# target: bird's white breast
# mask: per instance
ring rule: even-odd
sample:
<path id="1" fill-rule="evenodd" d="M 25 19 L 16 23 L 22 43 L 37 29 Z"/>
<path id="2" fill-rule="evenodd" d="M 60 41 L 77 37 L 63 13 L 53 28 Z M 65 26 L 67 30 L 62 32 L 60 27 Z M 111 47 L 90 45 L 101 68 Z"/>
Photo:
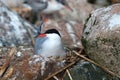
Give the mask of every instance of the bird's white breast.
<path id="1" fill-rule="evenodd" d="M 46 57 L 51 57 L 49 56 L 56 57 L 61 56 L 59 57 L 65 56 L 66 53 L 65 53 L 61 40 L 60 36 L 56 34 L 47 34 L 48 39 L 43 43 L 42 47 L 43 47 L 41 51 L 40 50 L 40 55 Z"/>

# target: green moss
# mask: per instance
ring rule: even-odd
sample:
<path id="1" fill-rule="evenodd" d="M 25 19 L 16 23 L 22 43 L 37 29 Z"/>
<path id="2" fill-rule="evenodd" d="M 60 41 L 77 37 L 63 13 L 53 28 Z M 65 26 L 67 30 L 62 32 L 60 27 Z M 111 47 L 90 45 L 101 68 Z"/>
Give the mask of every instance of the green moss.
<path id="1" fill-rule="evenodd" d="M 84 38 L 81 39 L 81 40 L 84 47 L 86 50 L 88 43 L 87 45 L 88 41 Z"/>
<path id="2" fill-rule="evenodd" d="M 89 35 L 91 33 L 89 32 L 85 32 L 85 35 Z"/>
<path id="3" fill-rule="evenodd" d="M 101 41 L 101 43 L 106 44 L 104 43 L 112 42 L 112 40 L 108 38 L 103 38 L 97 37 L 96 40 L 97 42 Z"/>
<path id="4" fill-rule="evenodd" d="M 88 17 L 85 21 L 85 25 L 84 23 L 83 32 L 87 26 L 86 25 L 91 17 L 91 15 L 90 13 Z"/>
<path id="5" fill-rule="evenodd" d="M 112 59 L 110 62 L 111 65 L 114 65 L 114 61 Z"/>
<path id="6" fill-rule="evenodd" d="M 102 44 L 106 44 L 107 46 L 111 45 L 111 48 L 109 48 L 111 53 L 115 56 L 117 56 L 120 52 L 119 48 L 120 44 L 119 43 L 119 39 L 113 38 L 114 37 L 110 38 L 103 38 L 97 37 L 99 38 L 96 38 L 97 43 L 101 42 L 99 43 Z"/>

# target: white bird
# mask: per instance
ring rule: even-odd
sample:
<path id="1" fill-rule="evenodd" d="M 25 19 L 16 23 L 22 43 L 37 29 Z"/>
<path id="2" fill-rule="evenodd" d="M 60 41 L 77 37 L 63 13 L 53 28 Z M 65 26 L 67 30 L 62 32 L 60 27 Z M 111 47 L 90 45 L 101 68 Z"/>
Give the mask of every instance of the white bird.
<path id="1" fill-rule="evenodd" d="M 33 10 L 33 11 L 38 12 L 49 14 L 60 10 L 64 8 L 65 7 L 69 8 L 70 9 L 71 9 L 68 4 L 66 0 L 25 0 L 25 3 L 31 6 Z"/>
<path id="2" fill-rule="evenodd" d="M 63 57 L 67 54 L 66 53 L 63 46 L 61 39 L 61 37 L 59 33 L 56 29 L 52 29 L 48 30 L 44 33 L 43 34 L 39 34 L 36 38 L 35 43 L 35 49 L 34 47 L 35 54 L 38 54 L 42 56 L 43 57 L 54 57 L 52 58 L 59 57 Z"/>
<path id="3" fill-rule="evenodd" d="M 72 10 L 69 6 L 66 0 L 25 0 L 25 4 L 29 4 L 27 5 L 31 6 L 33 13 L 34 17 L 35 17 L 39 20 L 41 20 L 42 17 L 42 19 L 45 23 L 46 22 L 48 21 L 48 14 L 52 14 L 59 11 L 64 8 L 66 8 L 72 11 Z M 40 18 L 39 14 L 41 14 L 41 18 Z M 36 15 L 37 12 L 37 17 Z"/>

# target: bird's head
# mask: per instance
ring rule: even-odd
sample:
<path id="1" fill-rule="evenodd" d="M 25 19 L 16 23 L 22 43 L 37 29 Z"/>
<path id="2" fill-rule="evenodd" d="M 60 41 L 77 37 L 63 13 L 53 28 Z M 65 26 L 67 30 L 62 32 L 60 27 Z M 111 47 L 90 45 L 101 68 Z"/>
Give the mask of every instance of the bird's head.
<path id="1" fill-rule="evenodd" d="M 62 42 L 60 34 L 56 29 L 50 29 L 48 30 L 44 33 L 39 34 L 36 38 L 35 43 L 35 53 L 40 55 L 44 57 L 54 57 L 52 58 L 59 57 L 64 57 L 66 55 Z"/>
<path id="2" fill-rule="evenodd" d="M 46 35 L 49 34 L 56 34 L 61 37 L 60 33 L 55 29 L 50 29 L 48 30 L 44 33 L 39 33 L 36 37 L 36 38 L 40 38 L 48 36 Z"/>

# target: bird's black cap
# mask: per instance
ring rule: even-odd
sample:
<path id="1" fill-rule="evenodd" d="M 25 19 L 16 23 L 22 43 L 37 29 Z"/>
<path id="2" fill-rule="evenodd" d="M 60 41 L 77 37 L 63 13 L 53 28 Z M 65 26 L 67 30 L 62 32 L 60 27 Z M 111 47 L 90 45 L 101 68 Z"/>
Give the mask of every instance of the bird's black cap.
<path id="1" fill-rule="evenodd" d="M 61 37 L 60 33 L 55 29 L 50 29 L 45 32 L 46 34 L 55 33 L 59 35 Z"/>

